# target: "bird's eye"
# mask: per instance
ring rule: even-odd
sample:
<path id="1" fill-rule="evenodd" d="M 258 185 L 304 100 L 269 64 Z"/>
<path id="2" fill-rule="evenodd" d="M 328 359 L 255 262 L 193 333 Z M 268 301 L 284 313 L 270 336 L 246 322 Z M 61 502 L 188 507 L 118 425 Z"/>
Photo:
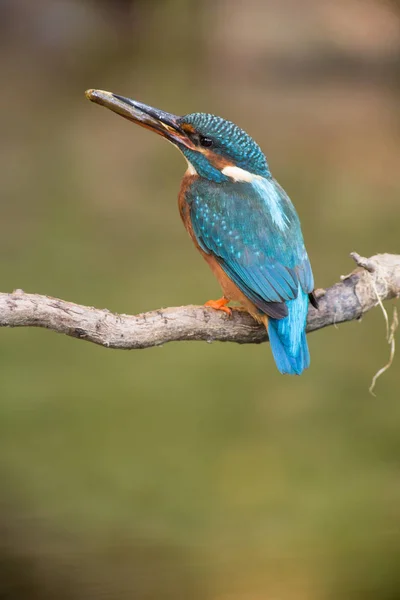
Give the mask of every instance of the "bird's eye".
<path id="1" fill-rule="evenodd" d="M 203 136 L 200 136 L 199 139 L 200 145 L 204 147 L 210 147 L 213 145 L 213 141 L 211 138 Z"/>

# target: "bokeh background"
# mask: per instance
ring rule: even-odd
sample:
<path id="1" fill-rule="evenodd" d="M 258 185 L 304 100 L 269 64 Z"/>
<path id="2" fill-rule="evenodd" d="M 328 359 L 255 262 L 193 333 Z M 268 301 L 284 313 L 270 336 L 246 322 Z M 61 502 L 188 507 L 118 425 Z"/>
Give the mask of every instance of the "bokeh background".
<path id="1" fill-rule="evenodd" d="M 268 346 L 186 343 L 135 352 L 111 351 L 42 330 L 0 330 L 0 597 L 9 600 L 85 599 L 316 600 L 339 598 L 393 600 L 400 598 L 400 385 L 398 359 L 377 385 L 377 398 L 367 394 L 372 376 L 389 358 L 382 312 L 375 310 L 360 322 L 322 330 L 309 337 L 313 366 L 300 378 L 283 377 L 276 371 Z M 400 4 L 393 0 L 150 0 L 0 0 L 0 203 L 1 292 L 19 288 L 128 314 L 219 297 L 218 285 L 193 247 L 179 219 L 176 197 L 185 163 L 163 140 L 84 100 L 84 90 L 92 86 L 111 90 L 178 114 L 200 111 L 218 113 L 245 128 L 264 148 L 273 173 L 292 197 L 300 214 L 318 288 L 329 286 L 354 267 L 348 256 L 353 249 L 367 256 L 380 252 L 399 253 Z"/>

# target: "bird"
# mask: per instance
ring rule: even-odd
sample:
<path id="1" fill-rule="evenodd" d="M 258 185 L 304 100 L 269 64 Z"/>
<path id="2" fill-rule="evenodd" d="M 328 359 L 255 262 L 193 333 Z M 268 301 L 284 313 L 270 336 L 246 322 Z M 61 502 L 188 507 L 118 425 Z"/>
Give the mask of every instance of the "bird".
<path id="1" fill-rule="evenodd" d="M 182 180 L 178 199 L 179 211 L 184 225 L 197 249 L 206 261 L 221 285 L 223 292 L 222 299 L 208 301 L 204 305 L 231 315 L 232 310 L 227 303 L 234 301 L 267 329 L 273 356 L 278 370 L 284 374 L 299 375 L 311 364 L 305 329 L 309 303 L 317 308 L 313 275 L 303 238 L 299 217 L 288 195 L 272 176 L 265 156 L 258 144 L 243 130 L 232 122 L 211 114 L 197 112 L 179 116 L 151 107 L 138 101 L 103 90 L 91 89 L 85 92 L 87 99 L 111 110 L 128 120 L 159 134 L 179 149 L 187 161 L 187 169 Z"/>

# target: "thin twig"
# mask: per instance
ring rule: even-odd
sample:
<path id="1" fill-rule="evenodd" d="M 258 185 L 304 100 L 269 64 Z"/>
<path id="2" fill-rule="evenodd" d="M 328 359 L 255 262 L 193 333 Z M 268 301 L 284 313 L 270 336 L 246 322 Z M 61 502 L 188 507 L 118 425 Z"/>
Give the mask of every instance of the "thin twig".
<path id="1" fill-rule="evenodd" d="M 387 340 L 390 346 L 390 353 L 389 360 L 385 366 L 379 369 L 373 377 L 371 384 L 369 388 L 370 395 L 376 396 L 374 389 L 378 378 L 391 367 L 394 359 L 395 353 L 395 334 L 399 325 L 397 308 L 394 307 L 392 320 L 388 334 Z M 386 311 L 383 309 L 387 319 L 388 319 Z"/>

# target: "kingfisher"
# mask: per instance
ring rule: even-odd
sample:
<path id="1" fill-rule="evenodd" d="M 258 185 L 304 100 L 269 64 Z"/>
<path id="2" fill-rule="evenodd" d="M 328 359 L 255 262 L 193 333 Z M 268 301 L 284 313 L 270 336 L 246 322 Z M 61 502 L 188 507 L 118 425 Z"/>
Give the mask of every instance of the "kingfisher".
<path id="1" fill-rule="evenodd" d="M 192 113 L 185 116 L 177 116 L 128 98 L 106 91 L 91 89 L 85 92 L 88 99 L 111 110 L 129 120 L 159 134 L 178 148 L 187 160 L 187 168 L 182 181 L 178 200 L 180 216 L 193 242 L 217 278 L 223 290 L 223 298 L 206 302 L 205 306 L 231 314 L 230 301 L 236 302 L 258 322 L 266 327 L 273 355 L 278 369 L 281 373 L 299 375 L 311 364 L 305 331 L 309 302 L 317 307 L 312 270 L 305 246 L 298 215 L 288 195 L 272 176 L 265 156 L 255 141 L 243 130 L 233 123 L 215 115 L 206 113 Z"/>

